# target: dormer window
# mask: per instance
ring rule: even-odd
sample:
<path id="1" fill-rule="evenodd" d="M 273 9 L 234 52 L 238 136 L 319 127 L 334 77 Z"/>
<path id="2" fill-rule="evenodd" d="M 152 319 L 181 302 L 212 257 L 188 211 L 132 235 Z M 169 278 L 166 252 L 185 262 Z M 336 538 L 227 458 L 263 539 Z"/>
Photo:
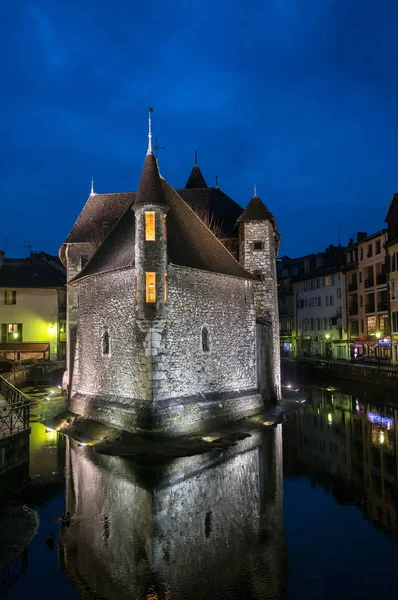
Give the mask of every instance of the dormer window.
<path id="1" fill-rule="evenodd" d="M 145 211 L 145 241 L 155 241 L 155 212 L 153 211 Z"/>
<path id="2" fill-rule="evenodd" d="M 156 301 L 156 273 L 154 272 L 146 272 L 146 302 L 149 303 L 155 303 Z"/>
<path id="3" fill-rule="evenodd" d="M 254 250 L 262 250 L 264 247 L 264 243 L 261 241 L 254 241 L 253 246 Z"/>

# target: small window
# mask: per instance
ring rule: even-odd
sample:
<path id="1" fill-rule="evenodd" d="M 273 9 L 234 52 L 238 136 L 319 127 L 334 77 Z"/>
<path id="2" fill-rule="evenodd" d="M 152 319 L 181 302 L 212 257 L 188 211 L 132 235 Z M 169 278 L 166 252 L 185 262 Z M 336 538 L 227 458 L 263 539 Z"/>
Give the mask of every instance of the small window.
<path id="1" fill-rule="evenodd" d="M 155 212 L 153 211 L 146 211 L 145 214 L 145 240 L 148 241 L 155 241 Z"/>
<path id="2" fill-rule="evenodd" d="M 360 260 L 363 260 L 363 247 L 361 247 L 360 250 Z"/>
<path id="3" fill-rule="evenodd" d="M 210 352 L 210 345 L 209 332 L 208 328 L 205 324 L 202 328 L 201 338 L 201 342 L 202 350 L 205 354 Z"/>
<path id="4" fill-rule="evenodd" d="M 89 261 L 89 257 L 85 255 L 81 255 L 80 258 L 80 270 L 82 270 L 88 262 Z"/>
<path id="5" fill-rule="evenodd" d="M 154 272 L 146 272 L 146 302 L 149 303 L 155 303 L 156 301 L 156 273 Z"/>
<path id="6" fill-rule="evenodd" d="M 22 323 L 2 323 L 1 328 L 1 341 L 4 342 L 17 342 L 15 341 L 22 342 Z"/>
<path id="7" fill-rule="evenodd" d="M 5 291 L 5 304 L 8 305 L 15 305 L 16 303 L 16 291 Z"/>
<path id="8" fill-rule="evenodd" d="M 102 355 L 105 356 L 110 356 L 110 340 L 109 331 L 107 327 L 104 327 L 102 333 Z"/>
<path id="9" fill-rule="evenodd" d="M 256 269 L 256 270 L 253 271 L 253 274 L 258 277 L 258 278 L 262 280 L 263 278 L 263 274 L 261 270 Z"/>
<path id="10" fill-rule="evenodd" d="M 167 301 L 167 274 L 164 274 L 164 302 L 166 305 Z"/>
<path id="11" fill-rule="evenodd" d="M 372 257 L 373 253 L 373 248 L 372 244 L 370 244 L 368 245 L 367 258 Z"/>
<path id="12" fill-rule="evenodd" d="M 380 254 L 381 252 L 381 242 L 382 241 L 378 240 L 376 242 L 376 248 L 375 252 L 376 254 Z"/>
<path id="13" fill-rule="evenodd" d="M 254 250 L 262 250 L 264 246 L 263 242 L 259 241 L 254 241 L 253 246 Z"/>

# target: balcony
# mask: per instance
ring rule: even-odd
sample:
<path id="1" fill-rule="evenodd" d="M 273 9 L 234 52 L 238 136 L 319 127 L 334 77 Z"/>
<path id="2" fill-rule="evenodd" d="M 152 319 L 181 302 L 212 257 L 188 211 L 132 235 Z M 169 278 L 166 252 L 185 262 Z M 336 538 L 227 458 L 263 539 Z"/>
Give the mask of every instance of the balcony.
<path id="1" fill-rule="evenodd" d="M 370 313 L 374 313 L 375 311 L 375 306 L 374 304 L 370 304 L 365 306 L 365 312 L 366 314 Z"/>
<path id="2" fill-rule="evenodd" d="M 367 288 L 373 287 L 374 285 L 374 279 L 372 278 L 370 279 L 366 279 L 364 283 L 364 287 Z"/>
<path id="3" fill-rule="evenodd" d="M 382 301 L 377 303 L 377 308 L 378 312 L 388 311 L 388 303 L 386 301 Z"/>
<path id="4" fill-rule="evenodd" d="M 377 285 L 385 284 L 387 280 L 386 273 L 381 273 L 377 275 L 376 278 Z"/>
<path id="5" fill-rule="evenodd" d="M 358 288 L 357 283 L 358 282 L 355 282 L 348 284 L 348 292 L 352 292 L 357 291 Z"/>

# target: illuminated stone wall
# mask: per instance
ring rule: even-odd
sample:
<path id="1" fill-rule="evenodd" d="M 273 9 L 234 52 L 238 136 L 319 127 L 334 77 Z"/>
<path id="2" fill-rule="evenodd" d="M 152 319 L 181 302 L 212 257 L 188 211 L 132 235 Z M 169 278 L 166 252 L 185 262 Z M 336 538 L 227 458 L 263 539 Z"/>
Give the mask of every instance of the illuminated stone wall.
<path id="1" fill-rule="evenodd" d="M 156 400 L 218 392 L 255 389 L 257 384 L 255 345 L 255 316 L 250 285 L 241 279 L 181 267 L 169 266 L 168 273 L 168 295 L 166 324 L 159 344 L 160 348 L 153 367 L 159 382 L 155 396 Z M 204 352 L 202 348 L 202 326 L 207 326 L 209 334 L 210 352 Z"/>
<path id="2" fill-rule="evenodd" d="M 110 396 L 118 397 L 118 401 L 130 399 L 150 400 L 150 388 L 148 384 L 148 361 L 144 355 L 144 335 L 136 325 L 135 288 L 135 270 L 126 270 L 83 279 L 79 284 L 79 313 L 72 393 L 78 392 L 82 394 L 99 395 L 105 399 Z M 108 328 L 110 339 L 110 356 L 102 356 L 102 334 L 104 327 Z M 108 398 L 109 403 L 113 399 Z"/>
<path id="3" fill-rule="evenodd" d="M 267 350 L 272 356 L 270 373 L 265 373 L 264 377 L 268 379 L 272 394 L 277 399 L 281 398 L 279 331 L 279 318 L 277 288 L 276 261 L 278 250 L 279 240 L 271 222 L 263 220 L 240 223 L 239 255 L 242 266 L 251 273 L 261 273 L 262 282 L 254 283 L 254 293 L 256 313 L 257 317 L 270 318 L 272 333 Z M 260 241 L 264 244 L 261 250 L 254 250 L 254 241 Z"/>

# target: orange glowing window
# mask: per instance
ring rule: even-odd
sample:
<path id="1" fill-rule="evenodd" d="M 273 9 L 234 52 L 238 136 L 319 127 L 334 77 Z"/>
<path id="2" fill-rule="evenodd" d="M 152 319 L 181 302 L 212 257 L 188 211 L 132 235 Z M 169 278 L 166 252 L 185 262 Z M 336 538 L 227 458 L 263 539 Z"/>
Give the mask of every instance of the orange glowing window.
<path id="1" fill-rule="evenodd" d="M 154 272 L 146 272 L 146 302 L 149 303 L 155 303 L 156 301 L 156 273 Z"/>
<path id="2" fill-rule="evenodd" d="M 165 274 L 164 277 L 164 302 L 166 305 L 167 301 L 167 274 Z"/>
<path id="3" fill-rule="evenodd" d="M 155 239 L 155 212 L 153 211 L 146 211 L 145 214 L 145 240 L 148 241 L 154 241 Z"/>
<path id="4" fill-rule="evenodd" d="M 164 241 L 166 244 L 167 240 L 167 216 L 168 215 L 164 214 Z"/>

